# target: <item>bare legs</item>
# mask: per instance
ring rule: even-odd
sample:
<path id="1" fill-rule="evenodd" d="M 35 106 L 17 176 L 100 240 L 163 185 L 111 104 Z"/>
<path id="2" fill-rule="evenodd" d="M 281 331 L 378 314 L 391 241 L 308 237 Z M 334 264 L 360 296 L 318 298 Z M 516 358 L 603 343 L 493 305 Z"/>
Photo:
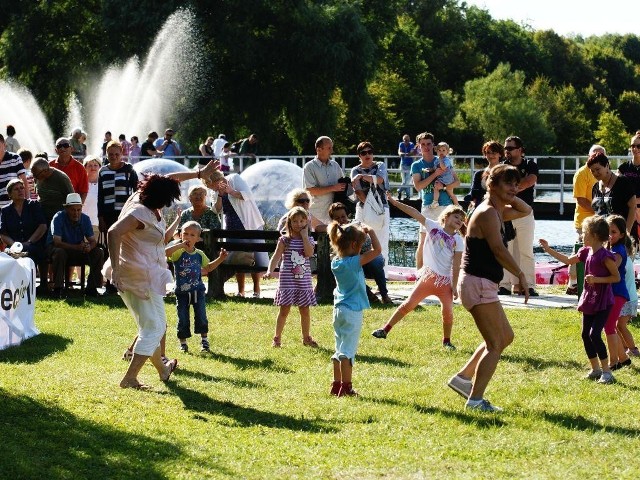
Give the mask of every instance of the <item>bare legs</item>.
<path id="1" fill-rule="evenodd" d="M 241 297 L 245 295 L 245 273 L 236 273 L 236 280 L 238 284 L 238 293 Z M 251 275 L 253 283 L 253 291 L 255 296 L 260 294 L 260 272 L 252 272 Z"/>
<path id="2" fill-rule="evenodd" d="M 498 301 L 493 303 L 476 305 L 470 311 L 484 341 L 475 351 L 465 366 L 458 372 L 459 376 L 468 379 L 475 378 L 469 399 L 478 400 L 483 398 L 485 390 L 495 371 L 501 354 L 506 347 L 511 344 L 514 338 L 514 334 L 502 307 Z"/>
<path id="3" fill-rule="evenodd" d="M 131 361 L 124 377 L 120 383 L 120 387 L 125 388 L 149 388 L 140 382 L 137 377 L 140 371 L 147 359 L 150 359 L 152 363 L 158 372 L 161 380 L 166 381 L 170 376 L 172 369 L 171 365 L 166 365 L 162 360 L 160 353 L 160 346 L 158 346 L 151 357 L 134 353 L 133 357 Z"/>

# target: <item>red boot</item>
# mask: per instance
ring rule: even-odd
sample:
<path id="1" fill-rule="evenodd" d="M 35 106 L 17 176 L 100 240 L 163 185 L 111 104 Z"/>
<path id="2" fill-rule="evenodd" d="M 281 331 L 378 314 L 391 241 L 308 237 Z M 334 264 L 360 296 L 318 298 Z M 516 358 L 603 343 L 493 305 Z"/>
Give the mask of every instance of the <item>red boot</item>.
<path id="1" fill-rule="evenodd" d="M 341 386 L 341 382 L 339 381 L 333 381 L 332 384 L 330 394 L 333 395 L 338 396 L 340 391 Z"/>

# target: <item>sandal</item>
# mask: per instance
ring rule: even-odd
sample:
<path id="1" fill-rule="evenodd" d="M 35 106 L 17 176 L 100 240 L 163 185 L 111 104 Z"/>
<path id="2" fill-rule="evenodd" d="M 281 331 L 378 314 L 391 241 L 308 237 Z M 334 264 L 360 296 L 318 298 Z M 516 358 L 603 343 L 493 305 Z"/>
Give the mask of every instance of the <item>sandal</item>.
<path id="1" fill-rule="evenodd" d="M 304 346 L 308 346 L 313 348 L 317 348 L 319 346 L 317 342 L 310 336 L 307 337 L 303 339 L 303 344 Z"/>
<path id="2" fill-rule="evenodd" d="M 129 349 L 127 348 L 123 354 L 122 356 L 122 360 L 125 361 L 130 362 L 133 357 L 133 352 Z"/>
<path id="3" fill-rule="evenodd" d="M 281 338 L 277 336 L 273 337 L 272 347 L 275 348 L 280 348 L 281 346 Z"/>
<path id="4" fill-rule="evenodd" d="M 162 382 L 166 382 L 170 379 L 171 375 L 177 367 L 178 365 L 178 359 L 174 359 L 165 364 L 169 368 L 169 372 L 166 378 L 161 378 Z"/>

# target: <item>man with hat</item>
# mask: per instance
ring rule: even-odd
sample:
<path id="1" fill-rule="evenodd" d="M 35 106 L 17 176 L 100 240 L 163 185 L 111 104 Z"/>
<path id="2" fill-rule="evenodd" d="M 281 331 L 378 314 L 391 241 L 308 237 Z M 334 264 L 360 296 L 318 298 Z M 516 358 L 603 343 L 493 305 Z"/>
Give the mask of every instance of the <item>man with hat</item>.
<path id="1" fill-rule="evenodd" d="M 53 294 L 54 298 L 61 298 L 62 295 L 67 262 L 74 265 L 85 264 L 89 266 L 90 271 L 85 292 L 86 296 L 98 296 L 97 287 L 102 285 L 102 278 L 101 271 L 104 255 L 103 251 L 97 244 L 89 216 L 82 213 L 82 199 L 78 193 L 69 193 L 66 198 L 64 209 L 56 213 L 53 218 L 47 240 L 47 252 L 49 256 L 53 274 L 54 287 Z"/>
<path id="2" fill-rule="evenodd" d="M 58 155 L 57 159 L 49 161 L 50 166 L 65 173 L 69 178 L 75 193 L 78 193 L 84 203 L 89 189 L 88 174 L 82 163 L 71 156 L 71 141 L 66 137 L 61 137 L 56 142 L 55 150 Z"/>
<path id="3" fill-rule="evenodd" d="M 169 158 L 176 160 L 174 157 L 180 156 L 181 152 L 180 145 L 173 138 L 174 133 L 173 129 L 169 128 L 165 130 L 164 139 L 157 139 L 154 144 L 156 148 L 159 152 L 163 152 L 163 158 Z"/>

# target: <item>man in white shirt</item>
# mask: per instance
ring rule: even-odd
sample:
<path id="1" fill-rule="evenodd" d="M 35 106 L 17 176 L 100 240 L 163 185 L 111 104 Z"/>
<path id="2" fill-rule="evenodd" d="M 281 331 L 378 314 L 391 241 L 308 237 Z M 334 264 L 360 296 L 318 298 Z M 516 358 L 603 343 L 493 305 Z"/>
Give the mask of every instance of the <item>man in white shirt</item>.
<path id="1" fill-rule="evenodd" d="M 315 141 L 316 157 L 307 163 L 303 169 L 303 188 L 309 191 L 313 200 L 309 210 L 311 214 L 325 224 L 329 224 L 331 221 L 329 214 L 329 208 L 334 200 L 334 193 L 344 191 L 347 187 L 347 183 L 339 183 L 338 180 L 344 176 L 344 172 L 338 163 L 331 158 L 333 151 L 333 143 L 330 137 L 322 136 Z"/>

